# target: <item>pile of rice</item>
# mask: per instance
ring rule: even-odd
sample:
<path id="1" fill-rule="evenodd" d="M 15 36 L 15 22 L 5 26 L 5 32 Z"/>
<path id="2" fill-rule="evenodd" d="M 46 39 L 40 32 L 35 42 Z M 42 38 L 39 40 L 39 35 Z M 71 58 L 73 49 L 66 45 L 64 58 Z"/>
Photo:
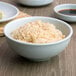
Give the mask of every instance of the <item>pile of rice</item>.
<path id="1" fill-rule="evenodd" d="M 14 39 L 26 42 L 35 43 L 48 43 L 55 42 L 61 40 L 66 36 L 64 35 L 63 35 L 61 31 L 56 28 L 53 24 L 42 22 L 44 21 L 38 20 L 36 21 L 30 22 L 18 28 L 11 33 L 11 35 Z"/>

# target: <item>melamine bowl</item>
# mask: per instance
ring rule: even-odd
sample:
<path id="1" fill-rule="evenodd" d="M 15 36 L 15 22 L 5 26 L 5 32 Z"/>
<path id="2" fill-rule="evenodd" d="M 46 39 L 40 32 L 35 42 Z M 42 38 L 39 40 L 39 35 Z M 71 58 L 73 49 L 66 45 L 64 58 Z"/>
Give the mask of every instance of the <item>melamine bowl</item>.
<path id="1" fill-rule="evenodd" d="M 22 18 L 17 20 L 15 20 L 7 24 L 4 29 L 4 32 L 9 45 L 12 49 L 14 51 L 15 51 L 20 55 L 26 58 L 37 61 L 43 61 L 51 58 L 52 57 L 57 55 L 65 49 L 69 43 L 73 33 L 73 30 L 71 26 L 65 22 L 54 18 L 48 17 L 35 16 L 35 17 Z M 17 28 L 29 22 L 34 21 L 36 20 L 42 20 L 42 21 L 51 23 L 55 25 L 58 29 L 62 31 L 62 32 L 65 36 L 65 38 L 59 41 L 51 43 L 38 44 L 36 43 L 26 43 L 21 41 L 15 40 L 15 39 L 11 37 L 11 32 Z"/>

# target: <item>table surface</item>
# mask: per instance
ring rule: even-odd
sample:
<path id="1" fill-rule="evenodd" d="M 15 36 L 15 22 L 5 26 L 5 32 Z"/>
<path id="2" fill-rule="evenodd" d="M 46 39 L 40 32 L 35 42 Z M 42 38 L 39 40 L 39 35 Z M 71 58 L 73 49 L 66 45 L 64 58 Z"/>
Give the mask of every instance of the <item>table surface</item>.
<path id="1" fill-rule="evenodd" d="M 75 37 L 76 35 L 76 23 L 68 23 L 73 27 L 74 33 L 72 39 L 70 43 L 66 49 L 61 53 L 59 55 L 52 58 L 48 61 L 44 62 L 37 62 L 39 63 L 29 61 L 26 59 L 20 56 L 10 49 L 6 41 L 5 37 L 0 37 L 0 76 L 76 76 L 76 58 L 75 60 L 76 54 L 76 41 L 75 43 L 76 39 Z M 16 5 L 20 10 L 29 14 L 33 16 L 37 15 L 40 16 L 49 16 L 54 17 L 53 10 L 54 7 L 59 4 L 66 3 L 76 3 L 76 0 L 53 0 L 55 1 L 51 4 L 47 6 L 42 7 L 38 7 L 34 8 L 35 7 L 30 7 L 19 5 L 16 1 L 18 0 L 0 0 L 3 1 Z"/>

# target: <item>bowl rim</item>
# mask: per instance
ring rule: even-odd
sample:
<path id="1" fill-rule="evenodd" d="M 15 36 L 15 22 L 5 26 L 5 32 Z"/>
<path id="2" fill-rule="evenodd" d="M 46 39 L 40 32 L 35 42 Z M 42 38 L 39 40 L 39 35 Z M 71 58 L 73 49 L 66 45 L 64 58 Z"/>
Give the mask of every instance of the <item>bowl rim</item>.
<path id="1" fill-rule="evenodd" d="M 54 18 L 50 17 L 38 16 L 34 16 L 32 17 L 26 17 L 28 18 L 24 17 L 26 18 L 22 18 L 9 22 L 4 28 L 4 33 L 7 38 L 15 42 L 22 44 L 29 45 L 40 46 L 43 45 L 41 46 L 46 45 L 54 45 L 62 42 L 67 40 L 67 39 L 71 38 L 72 34 L 73 34 L 73 30 L 71 26 L 67 23 L 61 20 Z M 31 18 L 40 18 L 51 19 L 64 23 L 70 30 L 70 34 L 69 32 L 68 36 L 63 39 L 56 42 L 48 43 L 42 43 L 44 44 L 38 43 L 31 43 L 18 40 L 15 39 L 11 37 L 11 34 L 9 37 L 7 33 L 6 32 L 7 25 L 8 26 L 12 23 L 13 23 L 17 21 L 29 19 L 33 19 Z"/>
<path id="2" fill-rule="evenodd" d="M 54 12 L 59 15 L 61 15 L 65 17 L 67 17 L 76 18 L 76 16 L 73 16 L 71 15 L 72 16 L 68 15 L 62 14 L 58 12 L 60 10 L 56 11 L 56 9 L 62 6 L 64 7 L 65 6 L 76 6 L 76 4 L 70 3 L 66 3 L 68 4 L 61 4 L 54 7 Z M 62 10 L 63 10 L 63 9 L 62 8 Z"/>
<path id="3" fill-rule="evenodd" d="M 0 3 L 4 4 L 10 7 L 15 9 L 17 13 L 13 16 L 2 20 L 0 20 L 0 22 L 5 22 L 15 18 L 17 15 L 18 17 L 19 11 L 19 9 L 15 6 L 11 4 L 6 2 L 0 1 Z"/>

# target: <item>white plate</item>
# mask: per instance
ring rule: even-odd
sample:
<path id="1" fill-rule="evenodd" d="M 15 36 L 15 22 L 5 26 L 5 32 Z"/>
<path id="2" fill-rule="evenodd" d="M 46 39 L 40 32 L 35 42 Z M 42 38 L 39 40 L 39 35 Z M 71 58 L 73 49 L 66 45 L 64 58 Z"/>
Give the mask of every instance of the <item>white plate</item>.
<path id="1" fill-rule="evenodd" d="M 3 11 L 5 16 L 3 17 L 5 18 L 0 19 L 0 22 L 3 22 L 8 21 L 15 18 L 19 13 L 18 7 L 17 9 L 15 6 L 14 6 L 8 3 L 7 3 L 0 1 L 0 11 Z"/>
<path id="2" fill-rule="evenodd" d="M 76 9 L 76 4 L 60 4 L 62 5 L 57 5 L 54 9 L 55 15 L 56 17 L 69 22 L 76 22 L 76 14 L 75 16 L 71 15 L 67 15 L 59 13 L 60 10 L 71 9 Z"/>

